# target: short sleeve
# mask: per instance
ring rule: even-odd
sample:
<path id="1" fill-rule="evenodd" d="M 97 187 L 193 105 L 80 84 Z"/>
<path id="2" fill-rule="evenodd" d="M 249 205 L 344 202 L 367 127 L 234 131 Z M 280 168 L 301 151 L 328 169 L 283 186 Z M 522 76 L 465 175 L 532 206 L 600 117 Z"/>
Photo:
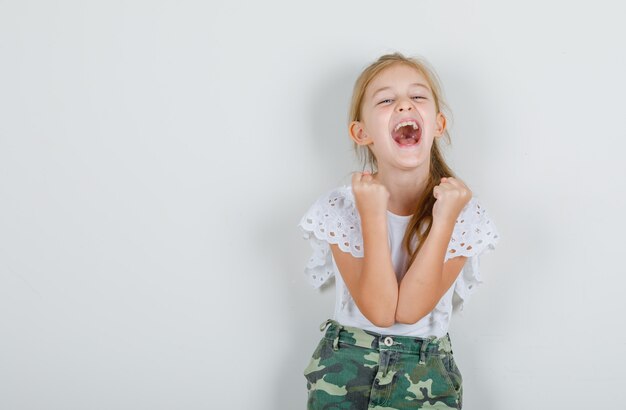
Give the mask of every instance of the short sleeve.
<path id="1" fill-rule="evenodd" d="M 464 303 L 475 290 L 477 286 L 483 283 L 480 273 L 480 256 L 493 251 L 499 240 L 499 233 L 495 224 L 491 219 L 487 211 L 477 198 L 473 197 L 466 205 L 457 218 L 453 232 L 446 255 L 445 260 L 458 256 L 464 256 L 468 258 L 454 285 L 454 295 L 453 306 L 455 310 L 463 310 Z"/>
<path id="2" fill-rule="evenodd" d="M 363 246 L 359 215 L 354 204 L 354 200 L 352 195 L 351 186 L 342 186 L 326 193 L 319 197 L 302 217 L 298 225 L 303 235 L 303 238 L 308 240 L 312 249 L 312 253 L 304 270 L 306 276 L 313 287 L 318 288 L 328 280 L 335 272 L 330 244 L 337 244 L 342 251 L 351 253 L 354 257 L 363 257 Z"/>

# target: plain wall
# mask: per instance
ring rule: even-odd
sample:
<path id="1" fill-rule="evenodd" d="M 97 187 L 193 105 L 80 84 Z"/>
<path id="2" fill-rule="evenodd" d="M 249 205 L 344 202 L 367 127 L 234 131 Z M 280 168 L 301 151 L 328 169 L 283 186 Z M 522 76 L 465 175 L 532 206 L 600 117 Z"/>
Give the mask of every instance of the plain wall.
<path id="1" fill-rule="evenodd" d="M 453 143 L 444 150 L 451 166 L 487 208 L 502 236 L 497 249 L 480 260 L 484 283 L 452 322 L 450 332 L 464 381 L 465 410 L 619 408 L 624 382 L 626 331 L 624 324 L 626 272 L 619 260 L 624 229 L 626 132 L 623 123 L 626 66 L 622 4 L 615 2 L 526 1 L 522 2 L 482 1 L 203 2 L 202 1 L 0 1 L 0 409 L 304 409 L 307 391 L 302 373 L 321 334 L 317 327 L 333 311 L 333 286 L 319 292 L 310 288 L 302 272 L 311 251 L 296 225 L 320 193 L 349 180 L 350 173 L 359 169 L 347 132 L 347 113 L 352 87 L 359 72 L 381 54 L 396 51 L 425 58 L 436 68 L 454 115 L 449 124 Z"/>

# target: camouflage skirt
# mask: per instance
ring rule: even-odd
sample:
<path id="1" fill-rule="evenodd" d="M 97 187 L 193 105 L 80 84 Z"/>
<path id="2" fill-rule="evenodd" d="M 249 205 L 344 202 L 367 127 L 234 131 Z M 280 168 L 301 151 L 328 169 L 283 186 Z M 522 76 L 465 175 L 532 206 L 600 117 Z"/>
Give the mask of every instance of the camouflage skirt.
<path id="1" fill-rule="evenodd" d="M 462 376 L 454 361 L 451 342 L 448 334 L 440 338 L 433 337 L 429 339 L 406 336 L 383 335 L 353 327 L 344 326 L 332 320 L 326 320 L 319 329 L 325 332 L 304 372 L 308 391 L 308 409 L 462 409 Z"/>

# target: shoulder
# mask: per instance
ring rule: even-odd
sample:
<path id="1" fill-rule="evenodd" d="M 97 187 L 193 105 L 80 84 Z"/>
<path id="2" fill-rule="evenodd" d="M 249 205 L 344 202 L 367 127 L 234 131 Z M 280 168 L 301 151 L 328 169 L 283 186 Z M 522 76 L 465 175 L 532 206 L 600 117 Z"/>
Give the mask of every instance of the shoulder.
<path id="1" fill-rule="evenodd" d="M 454 292 L 458 297 L 453 299 L 453 306 L 455 310 L 463 310 L 464 303 L 482 282 L 479 259 L 481 255 L 493 251 L 501 238 L 497 228 L 486 207 L 480 198 L 473 197 L 466 205 L 457 218 L 453 233 L 449 244 L 445 260 L 458 256 L 466 256 L 468 259 L 457 279 L 454 286 Z"/>
<path id="2" fill-rule="evenodd" d="M 482 222 L 487 224 L 491 223 L 491 218 L 488 213 L 487 208 L 483 205 L 483 201 L 479 198 L 474 196 L 470 200 L 465 206 L 459 214 L 456 221 L 455 226 L 469 226 L 477 224 Z"/>
<path id="3" fill-rule="evenodd" d="M 351 253 L 355 256 L 361 257 L 363 250 L 361 244 L 362 240 L 359 215 L 356 209 L 351 185 L 341 185 L 325 192 L 317 198 L 301 218 L 298 225 L 301 229 L 305 238 L 309 238 L 313 235 L 318 239 L 333 244 L 337 244 L 342 251 Z"/>
<path id="4" fill-rule="evenodd" d="M 352 207 L 354 204 L 354 198 L 352 189 L 351 185 L 340 185 L 322 194 L 322 195 L 317 199 L 325 204 L 323 205 L 333 208 L 339 209 Z"/>
<path id="5" fill-rule="evenodd" d="M 475 222 L 480 215 L 487 211 L 482 204 L 482 199 L 473 196 L 464 207 L 461 211 L 456 221 L 456 225 L 461 225 L 466 224 L 466 225 L 470 222 Z"/>
<path id="6" fill-rule="evenodd" d="M 354 210 L 356 210 L 352 189 L 350 185 L 340 185 L 342 186 L 335 187 L 325 192 L 318 197 L 317 197 L 303 217 L 302 216 L 301 224 L 308 224 L 312 222 L 311 218 L 323 219 L 323 217 L 338 216 L 344 216 L 351 215 Z"/>
<path id="7" fill-rule="evenodd" d="M 310 282 L 315 288 L 319 287 L 335 274 L 335 271 L 330 244 L 337 244 L 342 251 L 351 253 L 355 257 L 363 257 L 362 238 L 358 213 L 355 208 L 351 185 L 341 185 L 325 192 L 317 198 L 301 218 L 298 226 L 303 236 L 310 244 L 313 250 L 304 271 Z"/>
<path id="8" fill-rule="evenodd" d="M 462 256 L 474 256 L 484 252 L 495 249 L 495 245 L 499 240 L 499 233 L 496 226 L 481 199 L 473 196 L 460 213 L 456 221 L 448 250 L 447 257 Z"/>

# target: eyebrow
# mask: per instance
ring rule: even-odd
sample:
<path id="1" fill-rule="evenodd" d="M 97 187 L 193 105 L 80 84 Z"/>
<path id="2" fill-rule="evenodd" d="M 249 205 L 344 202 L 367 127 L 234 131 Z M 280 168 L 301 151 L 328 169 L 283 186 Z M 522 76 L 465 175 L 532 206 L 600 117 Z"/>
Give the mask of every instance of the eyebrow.
<path id="1" fill-rule="evenodd" d="M 409 85 L 412 86 L 416 86 L 423 87 L 429 91 L 430 91 L 430 88 L 424 84 L 420 83 L 413 83 Z M 376 95 L 376 94 L 380 92 L 392 88 L 388 86 L 387 87 L 383 87 L 376 90 L 372 95 L 372 97 Z"/>

